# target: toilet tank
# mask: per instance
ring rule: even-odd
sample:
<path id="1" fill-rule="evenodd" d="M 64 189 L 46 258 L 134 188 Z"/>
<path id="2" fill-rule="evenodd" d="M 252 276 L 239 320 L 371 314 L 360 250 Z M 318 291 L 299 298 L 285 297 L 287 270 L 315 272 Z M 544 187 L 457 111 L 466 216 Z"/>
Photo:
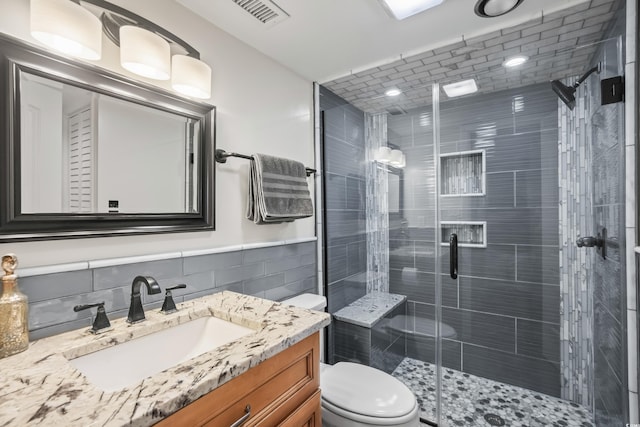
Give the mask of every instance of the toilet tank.
<path id="1" fill-rule="evenodd" d="M 289 299 L 287 299 L 282 301 L 283 304 L 290 305 L 297 307 L 320 311 L 324 311 L 327 305 L 326 297 L 320 295 L 305 293 Z"/>

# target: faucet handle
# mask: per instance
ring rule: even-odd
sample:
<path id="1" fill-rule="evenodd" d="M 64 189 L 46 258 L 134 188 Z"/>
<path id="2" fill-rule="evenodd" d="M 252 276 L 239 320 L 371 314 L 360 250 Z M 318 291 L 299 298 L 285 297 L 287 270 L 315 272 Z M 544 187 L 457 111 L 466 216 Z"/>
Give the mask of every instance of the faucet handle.
<path id="1" fill-rule="evenodd" d="M 94 334 L 99 334 L 111 330 L 112 328 L 104 307 L 105 302 L 101 302 L 101 303 L 81 305 L 77 305 L 72 309 L 76 312 L 96 307 L 98 307 L 97 313 L 93 323 L 92 327 L 89 331 Z"/>
<path id="2" fill-rule="evenodd" d="M 163 303 L 162 307 L 160 311 L 164 314 L 169 314 L 177 311 L 177 308 L 173 299 L 171 290 L 180 289 L 186 288 L 186 284 L 180 284 L 172 287 L 166 288 L 165 299 Z"/>

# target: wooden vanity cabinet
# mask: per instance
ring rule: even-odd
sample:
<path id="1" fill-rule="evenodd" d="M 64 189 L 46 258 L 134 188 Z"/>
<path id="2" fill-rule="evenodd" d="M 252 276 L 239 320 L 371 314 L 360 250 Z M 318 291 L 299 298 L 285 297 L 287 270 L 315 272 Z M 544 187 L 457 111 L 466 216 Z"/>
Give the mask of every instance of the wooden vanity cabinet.
<path id="1" fill-rule="evenodd" d="M 319 380 L 319 333 L 315 333 L 298 343 L 261 363 L 202 397 L 156 424 L 156 427 L 198 426 L 217 427 L 229 427 L 246 415 L 246 408 L 250 406 L 250 414 L 241 425 L 245 427 L 267 427 L 280 426 L 284 427 L 321 426 L 321 418 Z"/>

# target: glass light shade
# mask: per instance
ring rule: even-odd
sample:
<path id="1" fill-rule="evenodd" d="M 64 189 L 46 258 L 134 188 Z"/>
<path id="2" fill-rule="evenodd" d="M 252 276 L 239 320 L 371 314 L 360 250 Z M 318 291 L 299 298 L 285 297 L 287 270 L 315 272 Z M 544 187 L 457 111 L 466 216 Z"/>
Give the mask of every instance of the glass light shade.
<path id="1" fill-rule="evenodd" d="M 391 166 L 399 167 L 402 163 L 403 152 L 400 150 L 393 149 L 395 150 L 391 150 L 390 162 L 389 162 Z"/>
<path id="2" fill-rule="evenodd" d="M 30 21 L 31 35 L 40 42 L 53 49 L 78 58 L 92 60 L 97 60 L 101 58 L 102 38 L 102 26 L 99 18 L 80 5 L 69 0 L 31 0 Z"/>
<path id="3" fill-rule="evenodd" d="M 141 28 L 130 25 L 125 25 L 120 28 L 120 60 L 122 67 L 131 72 L 144 77 L 157 80 L 168 80 L 170 77 L 171 59 L 169 43 L 164 39 L 156 34 Z"/>
<path id="4" fill-rule="evenodd" d="M 404 168 L 406 165 L 406 157 L 404 153 L 403 152 L 401 162 L 399 166 L 397 167 Z"/>
<path id="5" fill-rule="evenodd" d="M 204 62 L 194 58 L 184 55 L 174 55 L 172 59 L 171 82 L 173 89 L 182 94 L 192 97 L 202 99 L 206 99 L 210 98 L 211 92 L 211 68 Z"/>
<path id="6" fill-rule="evenodd" d="M 376 151 L 375 160 L 381 163 L 389 163 L 391 159 L 391 154 L 392 150 L 388 147 L 384 146 L 385 147 L 379 147 L 377 153 Z"/>

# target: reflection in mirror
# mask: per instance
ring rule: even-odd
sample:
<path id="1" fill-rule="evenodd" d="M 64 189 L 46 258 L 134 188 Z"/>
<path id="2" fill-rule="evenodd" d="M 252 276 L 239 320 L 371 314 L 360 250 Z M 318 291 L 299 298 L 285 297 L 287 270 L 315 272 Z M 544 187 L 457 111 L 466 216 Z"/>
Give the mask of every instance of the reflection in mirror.
<path id="1" fill-rule="evenodd" d="M 178 213 L 197 212 L 197 181 L 195 164 L 198 160 L 197 146 L 192 139 L 199 134 L 198 123 L 191 119 L 49 79 L 23 72 L 20 77 L 21 135 L 21 213 Z"/>

